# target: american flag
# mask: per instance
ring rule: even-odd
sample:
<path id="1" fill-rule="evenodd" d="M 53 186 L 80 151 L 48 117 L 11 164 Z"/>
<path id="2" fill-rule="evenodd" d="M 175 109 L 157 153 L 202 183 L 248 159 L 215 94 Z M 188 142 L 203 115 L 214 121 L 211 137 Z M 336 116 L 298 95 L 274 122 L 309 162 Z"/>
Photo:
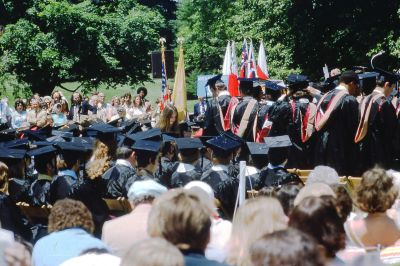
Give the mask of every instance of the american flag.
<path id="1" fill-rule="evenodd" d="M 161 80 L 162 82 L 161 87 L 163 102 L 164 100 L 166 89 L 167 82 L 165 68 L 165 63 L 163 59 L 162 61 L 161 66 L 162 70 L 161 68 L 162 74 L 161 72 L 162 76 L 162 80 Z"/>
<path id="2" fill-rule="evenodd" d="M 241 56 L 242 58 L 241 62 L 241 66 L 239 76 L 241 78 L 246 78 L 246 70 L 248 58 L 248 52 L 247 43 L 246 39 L 244 39 Z"/>

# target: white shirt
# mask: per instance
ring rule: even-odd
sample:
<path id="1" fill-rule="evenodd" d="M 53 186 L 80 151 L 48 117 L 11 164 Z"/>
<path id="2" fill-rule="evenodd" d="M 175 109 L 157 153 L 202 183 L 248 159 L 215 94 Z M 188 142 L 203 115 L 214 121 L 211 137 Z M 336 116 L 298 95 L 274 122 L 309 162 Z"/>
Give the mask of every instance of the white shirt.
<path id="1" fill-rule="evenodd" d="M 341 85 L 339 85 L 334 89 L 339 90 L 347 90 L 347 88 Z"/>
<path id="2" fill-rule="evenodd" d="M 228 172 L 228 167 L 226 165 L 222 165 L 220 164 L 218 165 L 214 165 L 210 168 L 214 171 L 223 171 Z"/>
<path id="3" fill-rule="evenodd" d="M 181 173 L 186 173 L 186 172 L 194 170 L 196 168 L 193 165 L 184 163 L 179 163 L 178 167 L 176 171 L 176 172 Z"/>
<path id="4" fill-rule="evenodd" d="M 117 165 L 121 165 L 126 166 L 133 169 L 133 167 L 131 163 L 127 160 L 123 159 L 117 159 L 115 164 Z"/>

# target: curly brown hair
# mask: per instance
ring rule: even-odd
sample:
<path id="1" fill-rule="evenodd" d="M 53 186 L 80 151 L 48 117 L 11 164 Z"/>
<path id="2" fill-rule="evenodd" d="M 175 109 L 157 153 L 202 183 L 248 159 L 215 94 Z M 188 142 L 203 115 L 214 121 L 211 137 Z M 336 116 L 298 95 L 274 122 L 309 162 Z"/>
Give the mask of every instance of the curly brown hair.
<path id="1" fill-rule="evenodd" d="M 6 164 L 0 161 L 0 192 L 6 194 L 8 194 L 8 168 Z"/>
<path id="2" fill-rule="evenodd" d="M 398 195 L 398 193 L 393 183 L 393 179 L 388 175 L 384 169 L 377 167 L 367 171 L 363 174 L 362 179 L 359 185 L 356 190 L 356 199 L 359 208 L 363 211 L 370 213 L 384 212 L 391 207 L 394 203 Z"/>
<path id="3" fill-rule="evenodd" d="M 52 208 L 49 216 L 48 229 L 49 233 L 63 230 L 69 228 L 78 227 L 83 229 L 92 234 L 94 230 L 94 224 L 91 213 L 88 209 L 82 202 L 70 199 L 64 199 L 56 202 Z"/>

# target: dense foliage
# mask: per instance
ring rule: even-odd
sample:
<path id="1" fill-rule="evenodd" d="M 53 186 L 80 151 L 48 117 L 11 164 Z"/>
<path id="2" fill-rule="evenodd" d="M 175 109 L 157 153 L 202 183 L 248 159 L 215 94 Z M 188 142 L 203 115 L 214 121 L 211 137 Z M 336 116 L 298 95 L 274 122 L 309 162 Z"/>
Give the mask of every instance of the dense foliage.
<path id="1" fill-rule="evenodd" d="M 188 71 L 214 72 L 221 68 L 225 47 L 228 40 L 235 40 L 238 56 L 243 38 L 252 39 L 257 49 L 257 43 L 260 39 L 264 40 L 270 69 L 272 76 L 282 78 L 292 71 L 299 71 L 319 79 L 322 75 L 321 67 L 326 63 L 331 67 L 350 68 L 355 65 L 369 66 L 369 59 L 372 53 L 381 50 L 389 51 L 396 56 L 400 56 L 400 46 L 398 26 L 400 22 L 400 1 L 384 0 L 358 1 L 354 0 L 330 0 L 326 1 L 316 0 L 244 0 L 230 1 L 226 0 L 214 1 L 192 0 L 182 0 L 178 12 L 179 34 L 187 37 L 186 54 Z"/>
<path id="2" fill-rule="evenodd" d="M 103 84 L 110 86 L 121 84 L 136 84 L 149 79 L 150 65 L 149 51 L 158 49 L 159 32 L 165 27 L 165 19 L 156 8 L 152 9 L 140 4 L 133 0 L 109 1 L 105 3 L 93 3 L 89 1 L 38 0 L 36 1 L 22 1 L 27 5 L 15 7 L 15 1 L 4 1 L 10 23 L 6 27 L 0 39 L 0 73 L 7 73 L 15 75 L 19 82 L 25 84 L 34 92 L 39 92 L 43 95 L 52 91 L 55 86 L 62 86 L 63 82 L 74 81 L 80 82 L 86 89 Z M 24 7 L 27 12 L 21 12 Z"/>

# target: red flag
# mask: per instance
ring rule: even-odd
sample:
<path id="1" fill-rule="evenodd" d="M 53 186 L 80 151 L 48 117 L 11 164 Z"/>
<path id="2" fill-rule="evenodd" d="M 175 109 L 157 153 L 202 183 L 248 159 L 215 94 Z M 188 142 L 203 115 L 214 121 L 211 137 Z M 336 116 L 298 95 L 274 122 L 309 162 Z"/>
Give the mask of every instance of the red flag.
<path id="1" fill-rule="evenodd" d="M 239 96 L 239 92 L 238 88 L 239 86 L 237 78 L 238 78 L 237 60 L 236 55 L 235 43 L 233 41 L 231 44 L 231 57 L 230 64 L 231 62 L 230 69 L 231 67 L 230 71 L 228 83 L 228 89 L 231 96 L 235 96 L 235 97 Z"/>
<path id="2" fill-rule="evenodd" d="M 261 40 L 258 56 L 258 62 L 256 70 L 257 70 L 257 75 L 259 79 L 263 80 L 267 80 L 269 79 L 269 75 L 268 70 L 267 63 L 264 46 L 262 41 Z"/>

